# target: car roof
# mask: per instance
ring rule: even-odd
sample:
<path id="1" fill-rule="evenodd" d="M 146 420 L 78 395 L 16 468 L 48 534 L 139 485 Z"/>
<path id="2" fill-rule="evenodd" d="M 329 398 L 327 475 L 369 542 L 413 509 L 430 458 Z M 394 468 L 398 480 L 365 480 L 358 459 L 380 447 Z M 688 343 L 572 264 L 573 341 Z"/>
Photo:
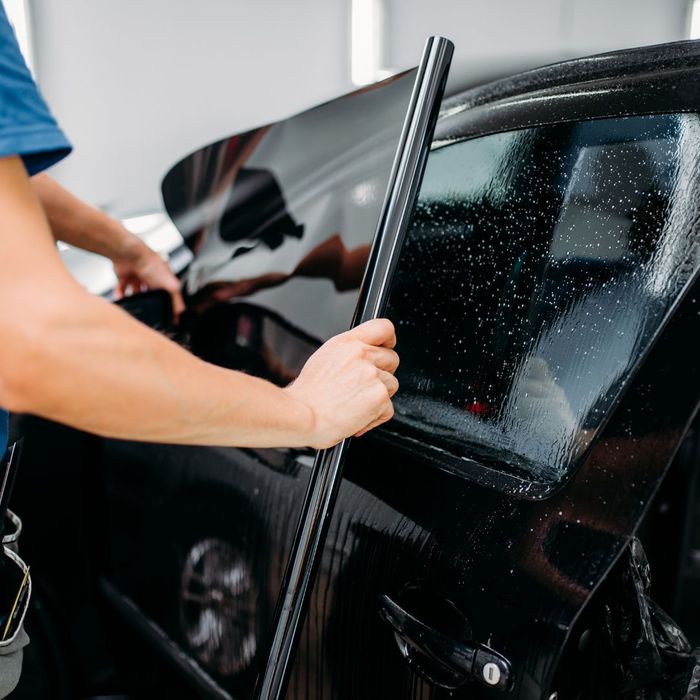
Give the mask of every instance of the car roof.
<path id="1" fill-rule="evenodd" d="M 700 109 L 700 92 L 692 79 L 700 69 L 700 41 L 682 41 L 610 52 L 556 63 L 481 85 L 454 95 L 443 102 L 435 137 L 436 148 L 457 139 L 514 128 L 586 118 L 597 118 Z"/>

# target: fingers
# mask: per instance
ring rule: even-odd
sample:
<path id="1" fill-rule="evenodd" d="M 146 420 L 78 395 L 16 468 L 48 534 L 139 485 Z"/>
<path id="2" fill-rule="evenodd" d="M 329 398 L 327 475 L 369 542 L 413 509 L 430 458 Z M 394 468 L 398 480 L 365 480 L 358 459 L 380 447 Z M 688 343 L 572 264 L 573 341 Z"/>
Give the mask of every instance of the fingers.
<path id="1" fill-rule="evenodd" d="M 173 308 L 173 312 L 175 319 L 178 319 L 185 310 L 185 305 L 183 297 L 179 287 L 173 290 L 169 290 L 171 295 Z"/>
<path id="2" fill-rule="evenodd" d="M 394 348 L 396 344 L 396 337 L 393 323 L 387 319 L 375 319 L 359 325 L 347 333 L 370 345 L 388 348 Z"/>
<path id="3" fill-rule="evenodd" d="M 156 289 L 161 287 L 167 291 L 171 295 L 174 318 L 175 316 L 176 321 L 185 310 L 185 305 L 181 290 L 181 283 L 171 270 L 167 261 L 158 259 L 159 266 L 155 268 L 157 272 L 150 280 L 146 275 L 141 279 L 143 288 L 148 289 Z"/>
<path id="4" fill-rule="evenodd" d="M 386 372 L 380 370 L 378 374 L 387 391 L 387 400 L 380 409 L 379 417 L 374 420 L 360 431 L 354 434 L 355 437 L 359 437 L 391 419 L 394 414 L 394 409 L 390 398 L 395 395 L 399 387 L 399 382 L 393 374 Z"/>
<path id="5" fill-rule="evenodd" d="M 115 292 L 115 299 L 121 299 L 127 296 L 133 284 L 132 277 L 127 275 L 125 276 L 119 276 L 117 280 L 117 286 Z"/>
<path id="6" fill-rule="evenodd" d="M 394 375 L 390 373 L 385 371 L 379 370 L 378 373 L 379 378 L 386 388 L 388 393 L 388 396 L 391 397 L 397 392 L 399 387 L 399 383 L 397 379 Z"/>
<path id="7" fill-rule="evenodd" d="M 118 300 L 125 296 L 153 289 L 165 289 L 171 296 L 174 317 L 176 321 L 186 309 L 182 294 L 180 282 L 171 270 L 168 263 L 150 249 L 145 248 L 142 258 L 138 264 L 131 264 L 115 263 L 115 270 L 117 274 L 118 284 L 115 295 Z"/>
<path id="8" fill-rule="evenodd" d="M 360 437 L 375 428 L 391 419 L 394 415 L 394 411 L 392 403 L 389 401 L 386 408 L 382 413 L 379 418 L 376 419 L 360 431 L 355 434 L 354 437 Z"/>
<path id="9" fill-rule="evenodd" d="M 399 365 L 399 355 L 393 350 L 383 347 L 368 346 L 366 352 L 366 358 L 371 362 L 379 369 L 388 372 L 394 373 Z"/>
<path id="10" fill-rule="evenodd" d="M 178 292 L 176 293 L 171 293 L 172 302 L 173 308 L 173 314 L 176 320 L 180 317 L 185 310 L 185 304 L 182 295 Z"/>

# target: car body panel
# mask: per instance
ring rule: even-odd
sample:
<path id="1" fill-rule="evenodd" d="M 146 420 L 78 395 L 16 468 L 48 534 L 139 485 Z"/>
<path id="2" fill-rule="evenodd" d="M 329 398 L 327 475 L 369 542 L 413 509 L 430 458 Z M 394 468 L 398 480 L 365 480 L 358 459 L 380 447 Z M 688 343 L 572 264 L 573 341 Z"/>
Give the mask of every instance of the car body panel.
<path id="1" fill-rule="evenodd" d="M 700 290 L 694 261 L 641 358 L 606 411 L 594 437 L 565 478 L 549 490 L 525 489 L 502 471 L 474 460 L 469 467 L 455 470 L 448 457 L 389 427 L 353 441 L 288 695 L 292 698 L 493 698 L 494 692 L 471 682 L 454 691 L 438 687 L 435 667 L 405 664 L 392 630 L 379 616 L 379 598 L 384 594 L 428 615 L 449 609 L 452 636 L 467 636 L 503 654 L 513 665 L 514 685 L 499 697 L 539 700 L 553 692 L 558 664 L 577 623 L 639 524 L 697 410 L 700 385 L 695 343 L 700 334 Z M 105 442 L 101 475 L 105 490 L 112 551 L 106 578 L 112 587 L 175 639 L 225 691 L 240 698 L 248 695 L 268 641 L 272 605 L 278 593 L 313 455 L 312 451 L 216 449 Z M 694 42 L 625 52 L 544 69 L 446 101 L 436 135 L 435 152 L 468 138 L 544 124 L 653 113 L 690 112 L 700 108 L 700 95 L 688 77 L 697 79 L 700 50 Z M 183 639 L 178 599 L 182 558 L 195 542 L 213 538 L 234 542 L 259 594 L 245 614 L 254 618 L 256 649 L 247 673 L 227 676 L 216 656 L 241 652 L 222 636 L 224 614 L 209 619 L 207 653 Z M 193 325 L 192 346 L 201 356 L 227 366 L 243 368 L 282 383 L 334 326 L 291 318 L 269 297 L 246 298 L 219 306 L 205 304 L 204 319 Z M 683 235 L 696 237 L 698 182 L 691 181 L 683 192 Z M 313 295 L 293 313 L 317 318 L 328 297 Z M 279 359 L 282 346 L 294 346 L 295 362 L 269 362 L 272 343 Z"/>

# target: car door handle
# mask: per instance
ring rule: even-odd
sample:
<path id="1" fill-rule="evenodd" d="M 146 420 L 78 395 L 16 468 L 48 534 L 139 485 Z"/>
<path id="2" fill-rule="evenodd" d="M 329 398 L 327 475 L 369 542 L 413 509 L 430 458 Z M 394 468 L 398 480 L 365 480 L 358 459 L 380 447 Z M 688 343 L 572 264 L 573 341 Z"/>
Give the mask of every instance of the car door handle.
<path id="1" fill-rule="evenodd" d="M 451 671 L 453 676 L 462 677 L 465 684 L 468 679 L 473 679 L 492 689 L 505 691 L 511 686 L 512 672 L 510 662 L 500 654 L 485 645 L 469 641 L 465 642 L 455 640 L 430 627 L 402 608 L 387 595 L 381 595 L 379 602 L 380 615 L 392 628 L 397 637 L 410 649 L 414 649 L 430 662 L 445 667 Z M 403 655 L 410 660 L 408 653 Z"/>

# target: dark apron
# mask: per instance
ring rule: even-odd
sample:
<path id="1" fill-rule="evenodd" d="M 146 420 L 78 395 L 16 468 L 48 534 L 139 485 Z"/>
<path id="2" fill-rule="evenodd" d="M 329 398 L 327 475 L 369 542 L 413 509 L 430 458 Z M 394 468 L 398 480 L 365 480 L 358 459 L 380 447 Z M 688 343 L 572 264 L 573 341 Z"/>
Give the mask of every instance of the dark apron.
<path id="1" fill-rule="evenodd" d="M 22 669 L 23 649 L 29 642 L 29 638 L 24 628 L 24 621 L 30 600 L 32 584 L 27 565 L 18 555 L 18 542 L 22 527 L 21 519 L 7 508 L 17 472 L 21 449 L 21 443 L 13 443 L 6 451 L 0 467 L 0 535 L 1 539 L 0 552 L 0 698 L 4 698 L 12 692 L 18 684 Z M 0 423 L 4 419 L 0 414 Z"/>

